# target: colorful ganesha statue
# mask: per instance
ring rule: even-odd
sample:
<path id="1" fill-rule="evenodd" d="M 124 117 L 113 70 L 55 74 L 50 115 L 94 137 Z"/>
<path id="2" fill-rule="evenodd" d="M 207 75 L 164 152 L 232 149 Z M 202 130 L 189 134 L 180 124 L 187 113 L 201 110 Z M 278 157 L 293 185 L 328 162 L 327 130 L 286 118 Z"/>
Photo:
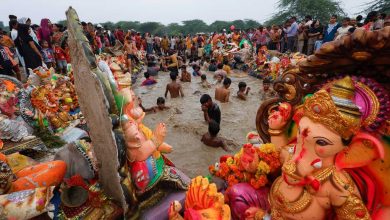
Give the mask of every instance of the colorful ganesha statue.
<path id="1" fill-rule="evenodd" d="M 387 117 L 386 114 L 378 114 L 381 104 L 375 93 L 362 83 L 355 82 L 349 77 L 344 78 L 333 82 L 306 99 L 303 104 L 295 109 L 294 120 L 297 126 L 297 135 L 292 141 L 287 139 L 287 132 L 290 121 L 279 112 L 272 113 L 269 118 L 271 141 L 281 152 L 282 175 L 273 182 L 269 195 L 272 219 L 337 219 L 341 220 L 366 219 L 390 219 L 389 198 L 388 192 L 389 164 L 389 153 L 388 134 L 383 135 L 378 132 L 369 132 L 366 125 L 368 118 L 373 123 L 377 123 L 380 117 Z M 388 99 L 388 95 L 382 94 L 382 96 Z M 386 105 L 386 101 L 381 103 Z"/>
<path id="2" fill-rule="evenodd" d="M 122 110 L 124 114 L 122 116 L 122 128 L 127 149 L 127 159 L 130 175 L 133 182 L 137 189 L 137 194 L 142 194 L 147 191 L 148 191 L 161 181 L 173 183 L 176 189 L 187 189 L 187 184 L 176 171 L 174 167 L 168 165 L 166 162 L 170 163 L 161 153 L 169 153 L 172 151 L 172 147 L 164 142 L 166 134 L 166 129 L 165 124 L 159 123 L 154 131 L 152 131 L 141 123 L 145 115 L 143 111 L 137 104 L 137 98 L 132 90 L 129 87 L 121 89 L 120 93 L 124 99 Z"/>

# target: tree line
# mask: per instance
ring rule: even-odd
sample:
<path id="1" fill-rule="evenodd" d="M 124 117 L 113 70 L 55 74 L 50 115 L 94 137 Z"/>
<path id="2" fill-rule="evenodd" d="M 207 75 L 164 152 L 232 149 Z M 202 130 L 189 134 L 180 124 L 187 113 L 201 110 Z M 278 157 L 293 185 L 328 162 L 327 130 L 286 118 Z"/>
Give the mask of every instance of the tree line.
<path id="1" fill-rule="evenodd" d="M 209 33 L 212 32 L 220 32 L 224 29 L 229 29 L 232 25 L 239 29 L 243 29 L 256 28 L 261 25 L 259 22 L 251 19 L 228 21 L 215 21 L 209 25 L 202 20 L 198 19 L 183 21 L 180 23 L 172 23 L 165 25 L 159 22 L 120 21 L 115 23 L 109 22 L 100 23 L 105 29 L 112 30 L 120 28 L 126 31 L 132 29 L 143 33 L 147 32 L 156 35 L 168 35 L 191 34 L 195 34 L 201 32 Z M 336 0 L 278 0 L 278 11 L 266 21 L 262 25 L 266 26 L 275 25 L 283 25 L 287 19 L 293 16 L 297 17 L 298 20 L 302 20 L 306 15 L 311 15 L 313 19 L 317 19 L 324 23 L 328 22 L 329 18 L 334 14 L 338 16 L 340 20 L 347 15 L 346 14 L 341 6 L 340 1 Z M 390 14 L 390 0 L 371 0 L 371 1 L 361 6 L 364 8 L 361 13 L 365 14 L 366 13 L 373 10 Z M 65 20 L 57 22 L 66 26 L 66 21 Z M 0 21 L 0 27 L 4 26 Z"/>

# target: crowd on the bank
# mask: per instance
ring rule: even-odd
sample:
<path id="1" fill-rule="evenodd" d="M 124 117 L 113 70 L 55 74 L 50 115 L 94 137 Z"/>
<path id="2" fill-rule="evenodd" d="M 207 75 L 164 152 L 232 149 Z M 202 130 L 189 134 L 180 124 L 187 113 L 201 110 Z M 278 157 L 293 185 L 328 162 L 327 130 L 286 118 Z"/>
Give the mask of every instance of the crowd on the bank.
<path id="1" fill-rule="evenodd" d="M 100 54 L 105 48 L 114 46 L 118 42 L 124 43 L 124 50 L 127 57 L 131 62 L 127 65 L 131 69 L 132 64 L 139 64 L 139 53 L 169 56 L 177 53 L 177 57 L 171 57 L 171 63 L 166 65 L 166 68 L 177 70 L 182 66 L 176 63 L 188 59 L 192 62 L 202 59 L 210 64 L 210 69 L 215 71 L 221 62 L 225 67 L 229 64 L 224 57 L 228 52 L 236 63 L 249 63 L 259 54 L 259 49 L 263 47 L 280 52 L 298 52 L 309 55 L 315 52 L 323 43 L 334 40 L 351 33 L 357 28 L 363 28 L 367 30 L 376 30 L 390 24 L 387 16 L 374 11 L 367 14 L 365 19 L 360 15 L 355 18 L 344 18 L 340 19 L 333 15 L 326 25 L 308 15 L 300 22 L 294 16 L 281 25 L 263 26 L 246 30 L 237 29 L 233 26 L 226 30 L 207 34 L 201 33 L 184 36 L 154 36 L 148 33 L 142 34 L 133 30 L 124 31 L 119 28 L 109 30 L 101 25 L 94 25 L 89 22 L 81 22 L 84 32 L 96 54 Z M 1 55 L 0 74 L 15 75 L 21 80 L 20 65 L 28 75 L 28 68 L 33 69 L 43 65 L 49 68 L 54 67 L 59 73 L 65 73 L 67 64 L 70 60 L 69 49 L 67 43 L 67 28 L 60 24 L 54 24 L 47 18 L 42 19 L 39 25 L 32 25 L 31 19 L 23 17 L 18 19 L 15 15 L 10 15 L 9 20 L 10 33 L 0 29 L 0 49 Z M 341 19 L 341 23 L 336 22 Z"/>

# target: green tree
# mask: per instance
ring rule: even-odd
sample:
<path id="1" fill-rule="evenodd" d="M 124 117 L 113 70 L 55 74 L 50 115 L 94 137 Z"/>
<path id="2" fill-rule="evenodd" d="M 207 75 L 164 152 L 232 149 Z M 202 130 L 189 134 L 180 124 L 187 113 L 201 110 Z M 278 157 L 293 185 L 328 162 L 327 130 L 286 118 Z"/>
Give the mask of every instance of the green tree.
<path id="1" fill-rule="evenodd" d="M 138 21 L 120 21 L 115 24 L 115 28 L 119 27 L 120 28 L 124 30 L 126 32 L 128 30 L 135 29 L 133 30 L 138 30 L 141 23 Z"/>
<path id="2" fill-rule="evenodd" d="M 256 28 L 260 26 L 261 24 L 258 22 L 254 20 L 248 19 L 246 19 L 244 20 L 245 24 L 245 29 L 254 28 Z"/>
<path id="3" fill-rule="evenodd" d="M 345 16 L 345 13 L 341 7 L 339 1 L 335 0 L 314 0 L 316 1 L 310 0 L 279 0 L 278 5 L 279 12 L 276 13 L 270 20 L 266 22 L 267 25 L 274 24 L 280 24 L 292 16 L 296 16 L 298 20 L 302 20 L 307 15 L 311 15 L 314 19 L 318 19 L 323 22 L 327 22 L 331 16 L 331 15 L 335 14 L 340 17 Z"/>
<path id="4" fill-rule="evenodd" d="M 142 33 L 146 33 L 147 32 L 152 34 L 156 34 L 157 33 L 161 34 L 165 26 L 158 22 L 144 22 L 146 23 L 142 23 L 139 25 L 139 29 L 138 31 Z"/>
<path id="5" fill-rule="evenodd" d="M 187 34 L 189 33 L 194 34 L 198 32 L 207 32 L 208 30 L 208 26 L 204 21 L 199 19 L 194 19 L 196 20 L 191 20 L 183 21 L 183 34 Z"/>
<path id="6" fill-rule="evenodd" d="M 224 21 L 217 21 L 213 22 L 213 23 L 209 25 L 209 31 L 214 32 L 220 32 L 224 29 L 228 29 L 230 24 L 230 22 Z"/>
<path id="7" fill-rule="evenodd" d="M 183 26 L 182 26 L 177 23 L 171 23 L 167 25 L 164 30 L 164 34 L 173 35 L 178 35 L 182 34 Z"/>
<path id="8" fill-rule="evenodd" d="M 0 28 L 4 29 L 4 27 L 5 27 L 3 22 L 1 20 L 0 23 Z"/>
<path id="9" fill-rule="evenodd" d="M 381 13 L 384 13 L 389 14 L 390 12 L 390 0 L 373 0 L 375 1 L 370 1 L 363 6 L 367 8 L 364 10 L 364 12 L 377 11 Z"/>
<path id="10" fill-rule="evenodd" d="M 114 23 L 112 22 L 103 22 L 105 23 L 100 23 L 104 28 L 110 30 L 114 30 L 116 27 Z"/>
<path id="11" fill-rule="evenodd" d="M 67 21 L 65 20 L 61 20 L 57 22 L 59 24 L 65 26 L 67 26 Z"/>
<path id="12" fill-rule="evenodd" d="M 244 21 L 242 20 L 236 20 L 232 21 L 230 26 L 229 27 L 232 25 L 234 25 L 236 29 L 245 29 L 246 27 L 246 25 Z"/>

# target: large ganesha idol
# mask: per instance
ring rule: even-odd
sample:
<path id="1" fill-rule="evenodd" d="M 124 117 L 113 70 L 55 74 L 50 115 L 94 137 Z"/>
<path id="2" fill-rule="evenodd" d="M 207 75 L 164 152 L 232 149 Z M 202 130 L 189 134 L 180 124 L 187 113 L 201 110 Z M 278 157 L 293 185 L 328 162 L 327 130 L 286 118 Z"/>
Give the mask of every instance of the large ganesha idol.
<path id="1" fill-rule="evenodd" d="M 389 156 L 388 149 L 384 147 L 379 135 L 367 132 L 363 126 L 367 118 L 366 112 L 371 111 L 370 108 L 378 108 L 379 100 L 371 100 L 371 102 L 362 102 L 362 85 L 353 81 L 350 77 L 345 77 L 320 90 L 306 99 L 303 105 L 298 107 L 293 118 L 297 126 L 298 131 L 295 140 L 289 142 L 286 134 L 289 121 L 282 117 L 278 111 L 270 115 L 269 121 L 271 141 L 275 146 L 281 150 L 282 174 L 273 184 L 269 195 L 272 219 L 372 219 L 390 219 L 388 188 L 385 183 L 388 178 L 388 164 L 384 158 Z M 376 98 L 372 91 L 366 97 Z M 360 91 L 359 99 L 354 96 Z M 370 119 L 375 121 L 375 117 Z"/>
<path id="2" fill-rule="evenodd" d="M 166 128 L 163 123 L 159 123 L 153 132 L 141 123 L 145 115 L 145 114 L 140 107 L 136 105 L 137 99 L 133 91 L 129 87 L 121 89 L 120 93 L 124 100 L 122 109 L 123 113 L 122 118 L 122 128 L 127 149 L 127 161 L 133 184 L 137 187 L 137 194 L 142 194 L 148 191 L 161 181 L 164 182 L 173 183 L 176 189 L 187 189 L 187 184 L 176 171 L 174 167 L 168 165 L 169 161 L 161 153 L 169 153 L 172 151 L 172 147 L 165 143 Z"/>

